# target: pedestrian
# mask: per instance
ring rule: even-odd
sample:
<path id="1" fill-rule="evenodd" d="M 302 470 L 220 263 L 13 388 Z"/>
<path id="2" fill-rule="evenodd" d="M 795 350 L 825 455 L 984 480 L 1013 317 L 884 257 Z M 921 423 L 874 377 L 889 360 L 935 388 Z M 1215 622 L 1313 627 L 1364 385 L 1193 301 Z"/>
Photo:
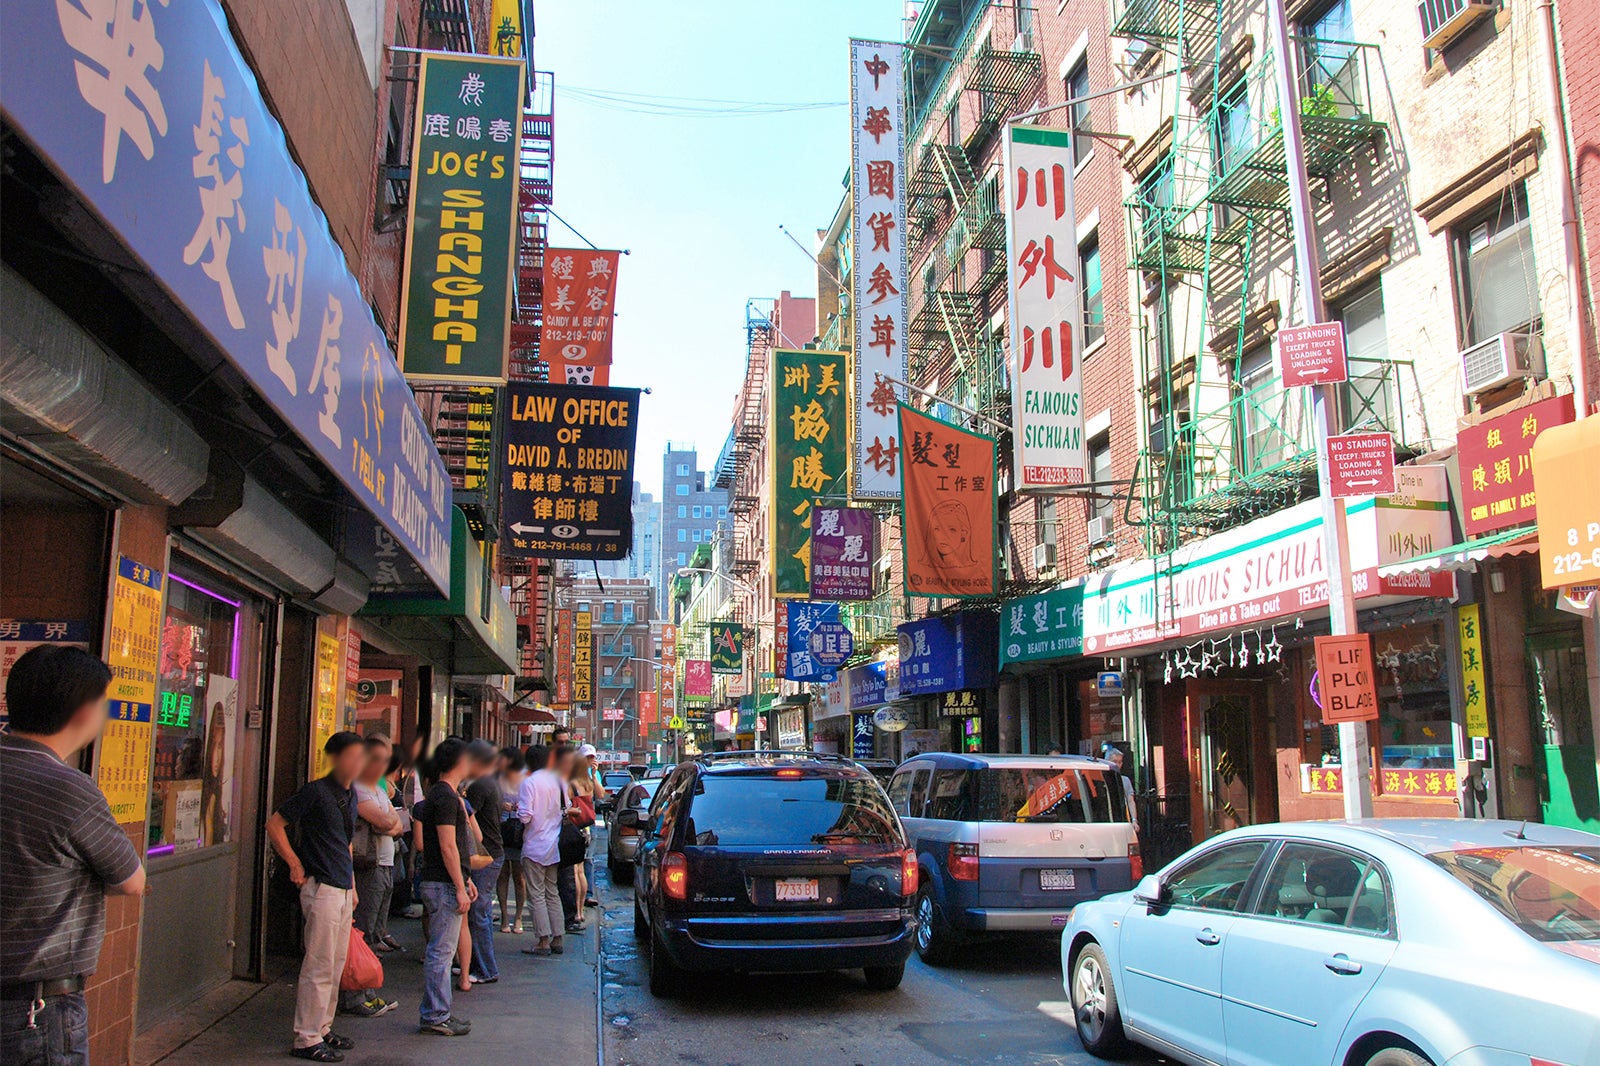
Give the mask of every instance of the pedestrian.
<path id="1" fill-rule="evenodd" d="M 558 725 L 552 730 L 549 746 L 553 748 L 563 746 L 570 746 L 572 743 L 571 730 L 567 727 Z"/>
<path id="2" fill-rule="evenodd" d="M 393 805 L 381 788 L 382 778 L 392 759 L 391 743 L 385 735 L 372 735 L 365 739 L 366 765 L 354 785 L 357 803 L 357 822 L 352 849 L 356 894 L 353 922 L 369 946 L 380 952 L 391 951 L 379 931 L 379 921 L 387 913 L 393 890 L 395 839 L 402 831 L 402 824 Z M 398 1002 L 380 996 L 377 989 L 340 992 L 340 1012 L 361 1017 L 377 1017 L 396 1009 Z"/>
<path id="3" fill-rule="evenodd" d="M 593 769 L 593 747 L 586 744 L 579 748 L 578 758 L 574 760 L 569 785 L 571 792 L 571 803 L 568 809 L 568 817 L 584 834 L 586 841 L 590 838 L 591 828 L 596 822 L 595 799 L 601 790 Z M 598 905 L 589 895 L 591 882 L 589 853 L 586 849 L 583 861 L 575 865 L 572 872 L 574 879 L 573 891 L 575 920 L 567 924 L 567 932 L 576 932 L 582 929 L 586 920 L 585 907 Z"/>
<path id="4" fill-rule="evenodd" d="M 461 927 L 475 894 L 468 867 L 471 848 L 467 809 L 457 789 L 469 770 L 466 742 L 450 737 L 438 745 L 431 758 L 431 784 L 415 813 L 422 832 L 420 871 L 420 894 L 427 918 L 427 943 L 424 960 L 424 983 L 419 1032 L 452 1037 L 470 1033 L 471 1023 L 451 1013 L 453 998 L 450 966 L 458 947 Z"/>
<path id="5" fill-rule="evenodd" d="M 428 764 L 428 754 L 425 734 L 417 733 L 409 744 L 400 782 L 398 805 L 408 812 L 413 812 L 422 800 L 425 792 L 424 772 Z M 420 827 L 413 822 L 407 840 L 407 865 L 405 879 L 406 905 L 403 912 L 407 918 L 424 918 L 424 909 L 420 900 L 418 876 L 420 869 Z"/>
<path id="6" fill-rule="evenodd" d="M 332 763 L 329 773 L 304 785 L 269 817 L 265 829 L 275 852 L 287 866 L 291 883 L 298 887 L 304 924 L 304 954 L 298 981 L 294 1023 L 293 1055 L 318 1062 L 342 1062 L 342 1052 L 354 1048 L 354 1041 L 330 1031 L 339 1003 L 340 982 L 347 956 L 355 899 L 354 876 L 351 851 L 358 803 L 352 786 L 366 763 L 366 749 L 359 734 L 341 730 L 330 737 L 322 749 Z M 292 846 L 287 833 L 290 824 L 298 828 L 298 847 Z"/>
<path id="7" fill-rule="evenodd" d="M 1108 742 L 1102 745 L 1102 757 L 1111 764 L 1113 771 L 1119 775 L 1122 783 L 1128 818 L 1132 822 L 1137 823 L 1138 819 L 1136 808 L 1134 788 L 1130 777 L 1123 772 L 1126 759 L 1125 751 L 1113 744 Z"/>
<path id="8" fill-rule="evenodd" d="M 587 764 L 589 780 L 592 786 L 591 805 L 595 812 L 613 797 L 604 785 L 597 763 L 597 754 L 593 745 L 586 744 L 582 747 L 588 749 L 584 759 Z M 586 886 L 583 896 L 583 907 L 599 907 L 598 901 L 594 896 L 594 850 L 591 845 L 586 851 L 583 863 L 583 870 Z M 592 846 L 592 829 L 585 829 L 586 838 Z"/>
<path id="9" fill-rule="evenodd" d="M 525 775 L 524 753 L 513 747 L 502 749 L 501 768 L 497 776 L 502 798 L 502 844 L 505 857 L 497 880 L 496 892 L 500 913 L 500 933 L 523 934 L 523 915 L 526 899 L 526 886 L 520 857 L 525 827 L 516 815 L 518 794 Z M 515 910 L 508 910 L 508 902 L 514 898 Z"/>
<path id="10" fill-rule="evenodd" d="M 533 746 L 528 764 L 535 769 L 521 785 L 518 803 L 518 818 L 525 826 L 522 860 L 529 896 L 530 916 L 536 943 L 523 951 L 526 955 L 545 956 L 562 953 L 565 922 L 559 888 L 559 839 L 564 810 L 567 804 L 564 771 L 571 758 L 571 747 L 560 746 L 549 748 Z"/>
<path id="11" fill-rule="evenodd" d="M 379 910 L 374 931 L 377 940 L 373 950 L 383 953 L 406 950 L 391 934 L 388 927 L 389 918 L 398 909 L 403 911 L 410 901 L 409 868 L 410 847 L 407 842 L 411 832 L 412 820 L 410 809 L 400 797 L 400 780 L 403 755 L 395 750 L 391 755 L 388 770 L 381 781 L 384 797 L 399 825 L 398 831 L 391 840 L 393 852 L 389 891 L 385 906 Z"/>
<path id="12" fill-rule="evenodd" d="M 73 765 L 79 752 L 98 738 L 107 719 L 106 691 L 112 675 L 102 661 L 81 648 L 45 643 L 26 652 L 14 661 L 4 687 L 9 716 L 8 731 L 0 736 L 0 952 L 0 1061 L 12 1066 L 87 1066 L 89 1021 L 83 985 L 96 968 L 105 931 L 105 895 L 142 895 L 146 882 L 138 851 L 114 818 L 104 795 L 89 777 Z"/>
<path id="13" fill-rule="evenodd" d="M 490 861 L 472 870 L 471 877 L 477 894 L 469 914 L 471 950 L 467 976 L 470 984 L 494 983 L 500 979 L 494 946 L 493 906 L 496 888 L 505 859 L 501 830 L 504 811 L 500 782 L 495 772 L 501 753 L 487 740 L 478 739 L 471 742 L 468 749 L 469 758 L 473 761 L 472 780 L 466 791 L 467 804 L 473 813 L 483 853 Z"/>

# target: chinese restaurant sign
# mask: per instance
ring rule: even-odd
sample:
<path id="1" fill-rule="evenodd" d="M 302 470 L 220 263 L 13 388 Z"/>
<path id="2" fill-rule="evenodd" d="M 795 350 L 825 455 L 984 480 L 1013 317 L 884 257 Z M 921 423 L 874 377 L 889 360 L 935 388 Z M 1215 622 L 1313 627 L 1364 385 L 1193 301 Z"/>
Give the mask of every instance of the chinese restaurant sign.
<path id="1" fill-rule="evenodd" d="M 1019 490 L 1082 486 L 1087 479 L 1082 396 L 1079 270 L 1073 192 L 1072 132 L 1032 126 L 1007 125 L 1005 137 L 1009 319 L 1013 357 L 1013 414 L 1015 466 Z"/>
<path id="2" fill-rule="evenodd" d="M 520 60 L 474 55 L 422 54 L 414 131 L 400 335 L 400 366 L 408 379 L 503 384 L 507 380 L 519 195 L 519 133 L 526 68 Z"/>
<path id="3" fill-rule="evenodd" d="M 608 386 L 612 354 L 612 336 L 619 252 L 583 249 L 547 249 L 544 255 L 543 302 L 540 350 L 549 365 L 549 380 L 554 384 Z"/>
<path id="4" fill-rule="evenodd" d="M 142 822 L 148 817 L 149 771 L 153 739 L 153 718 L 160 664 L 160 641 L 162 626 L 162 573 L 121 555 L 113 584 L 105 659 L 113 677 L 108 688 L 108 720 L 98 746 L 96 780 L 119 824 Z"/>
<path id="5" fill-rule="evenodd" d="M 744 671 L 744 648 L 746 633 L 744 627 L 737 623 L 714 621 L 709 623 L 708 632 L 710 662 L 712 673 L 738 675 Z"/>
<path id="6" fill-rule="evenodd" d="M 1456 607 L 1460 651 L 1459 656 L 1462 684 L 1465 731 L 1468 737 L 1489 737 L 1488 700 L 1481 613 L 1481 606 L 1477 604 L 1466 604 Z"/>
<path id="7" fill-rule="evenodd" d="M 1083 585 L 1072 586 L 1008 601 L 1002 607 L 999 646 L 999 662 L 1002 667 L 1010 663 L 1052 659 L 1082 654 L 1083 640 Z"/>
<path id="8" fill-rule="evenodd" d="M 781 666 L 784 677 L 789 680 L 807 682 L 825 682 L 833 676 L 833 671 L 818 662 L 812 652 L 811 637 L 819 626 L 840 621 L 839 604 L 807 601 L 790 601 L 785 605 L 787 638 Z"/>
<path id="9" fill-rule="evenodd" d="M 1531 522 L 1536 520 L 1536 499 L 1531 452 L 1537 436 L 1547 428 L 1574 421 L 1574 397 L 1569 394 L 1537 402 L 1460 430 L 1457 439 L 1459 461 L 1463 530 L 1469 536 Z"/>
<path id="10" fill-rule="evenodd" d="M 684 666 L 684 696 L 686 700 L 704 701 L 710 699 L 712 694 L 712 666 L 710 661 L 705 659 L 686 659 Z"/>
<path id="11" fill-rule="evenodd" d="M 811 583 L 810 594 L 813 599 L 839 601 L 871 599 L 873 594 L 873 574 L 875 514 L 870 509 L 842 507 L 818 501 L 814 508 L 812 520 Z"/>
<path id="12" fill-rule="evenodd" d="M 505 431 L 505 460 L 502 465 L 501 550 L 512 557 L 610 560 L 626 558 L 632 546 L 631 492 L 640 390 L 518 382 L 505 387 L 508 415 Z"/>
<path id="13" fill-rule="evenodd" d="M 995 550 L 996 500 L 994 482 L 996 451 L 994 439 L 945 423 L 901 403 L 899 421 L 901 439 L 905 442 L 902 469 L 904 508 L 903 529 L 907 595 L 926 597 L 986 596 L 995 594 Z"/>
<path id="14" fill-rule="evenodd" d="M 848 413 L 844 389 L 847 357 L 840 353 L 780 350 L 773 353 L 772 414 L 769 432 L 772 436 L 772 506 L 770 517 L 772 564 L 776 597 L 802 597 L 809 594 L 811 585 L 813 506 L 818 495 L 843 495 L 846 483 Z"/>
<path id="15" fill-rule="evenodd" d="M 663 721 L 673 718 L 677 713 L 676 667 L 677 641 L 677 626 L 672 624 L 662 625 L 658 658 L 661 664 L 657 672 L 657 683 L 659 699 L 660 715 Z"/>
<path id="16" fill-rule="evenodd" d="M 905 382 L 908 376 L 905 218 L 903 45 L 854 39 L 850 42 L 852 158 L 852 307 L 854 312 L 853 419 L 849 482 L 853 498 L 894 500 L 899 494 L 895 382 Z"/>
<path id="17" fill-rule="evenodd" d="M 575 703 L 588 703 L 592 697 L 593 665 L 592 611 L 587 610 L 577 610 L 574 614 L 573 687 L 573 699 Z"/>
<path id="18" fill-rule="evenodd" d="M 571 608 L 559 608 L 556 615 L 555 648 L 555 660 L 556 674 L 554 700 L 555 705 L 563 708 L 570 707 L 573 701 L 574 613 Z"/>
<path id="19" fill-rule="evenodd" d="M 106 224 L 356 500 L 387 529 L 442 593 L 449 585 L 451 484 L 425 423 L 360 289 L 233 40 L 220 3 L 85 5 L 64 2 L 7 4 L 0 42 L 0 105 L 10 126 L 27 139 Z"/>
<path id="20" fill-rule="evenodd" d="M 1457 801 L 1457 773 L 1455 769 L 1385 767 L 1373 774 L 1380 795 Z M 1308 794 L 1342 794 L 1342 769 L 1337 766 L 1323 766 L 1302 764 L 1301 792 Z"/>

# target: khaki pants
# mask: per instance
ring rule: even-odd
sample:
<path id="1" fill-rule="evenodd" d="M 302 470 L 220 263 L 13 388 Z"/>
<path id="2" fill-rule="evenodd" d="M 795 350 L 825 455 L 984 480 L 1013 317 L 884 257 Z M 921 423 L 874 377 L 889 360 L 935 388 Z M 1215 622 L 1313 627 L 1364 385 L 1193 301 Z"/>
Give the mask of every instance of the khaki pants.
<path id="1" fill-rule="evenodd" d="M 313 1047 L 321 1043 L 331 1026 L 338 1009 L 341 976 L 346 962 L 352 925 L 353 895 L 351 890 L 332 887 L 308 877 L 299 890 L 304 923 L 304 955 L 298 981 L 294 1025 L 294 1047 L 299 1048 Z"/>
<path id="2" fill-rule="evenodd" d="M 523 862 L 524 876 L 528 886 L 530 917 L 534 935 L 540 938 L 561 937 L 565 928 L 564 917 L 559 890 L 559 865 L 542 865 L 524 857 Z"/>

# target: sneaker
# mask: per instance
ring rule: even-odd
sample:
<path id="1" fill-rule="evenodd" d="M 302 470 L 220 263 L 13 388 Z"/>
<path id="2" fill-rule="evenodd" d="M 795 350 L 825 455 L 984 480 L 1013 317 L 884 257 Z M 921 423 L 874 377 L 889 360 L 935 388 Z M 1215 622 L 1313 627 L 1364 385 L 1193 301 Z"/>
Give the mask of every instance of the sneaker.
<path id="1" fill-rule="evenodd" d="M 471 1032 L 471 1023 L 453 1016 L 441 1021 L 432 1023 L 424 1023 L 419 1026 L 419 1033 L 451 1037 L 464 1036 Z"/>
<path id="2" fill-rule="evenodd" d="M 381 997 L 375 997 L 367 1001 L 367 1005 L 375 1008 L 375 1013 L 368 1016 L 375 1017 L 383 1015 L 398 1009 L 398 1001 L 393 1001 L 387 1000 Z"/>
<path id="3" fill-rule="evenodd" d="M 380 1006 L 384 1001 L 379 998 L 374 997 L 353 1006 L 346 1007 L 340 1006 L 339 1014 L 365 1018 L 370 1018 L 379 1016 L 386 1011 Z"/>
<path id="4" fill-rule="evenodd" d="M 418 919 L 422 918 L 425 912 L 422 904 L 418 903 L 414 903 L 405 908 L 403 913 L 405 918 L 412 919 Z"/>
<path id="5" fill-rule="evenodd" d="M 483 977 L 476 975 L 469 975 L 469 982 L 474 985 L 498 983 L 498 976 L 492 977 Z"/>

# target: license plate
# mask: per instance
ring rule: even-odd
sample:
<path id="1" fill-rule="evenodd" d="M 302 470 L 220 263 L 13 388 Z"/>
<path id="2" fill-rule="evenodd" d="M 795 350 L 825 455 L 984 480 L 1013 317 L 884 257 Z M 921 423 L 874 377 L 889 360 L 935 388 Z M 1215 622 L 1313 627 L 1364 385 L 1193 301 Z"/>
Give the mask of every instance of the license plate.
<path id="1" fill-rule="evenodd" d="M 1071 870 L 1052 869 L 1040 870 L 1040 885 L 1042 890 L 1049 891 L 1055 891 L 1074 890 L 1076 886 L 1075 872 Z"/>
<path id="2" fill-rule="evenodd" d="M 819 899 L 819 887 L 817 879 L 794 878 L 785 878 L 775 880 L 775 900 L 780 901 L 814 901 Z"/>

